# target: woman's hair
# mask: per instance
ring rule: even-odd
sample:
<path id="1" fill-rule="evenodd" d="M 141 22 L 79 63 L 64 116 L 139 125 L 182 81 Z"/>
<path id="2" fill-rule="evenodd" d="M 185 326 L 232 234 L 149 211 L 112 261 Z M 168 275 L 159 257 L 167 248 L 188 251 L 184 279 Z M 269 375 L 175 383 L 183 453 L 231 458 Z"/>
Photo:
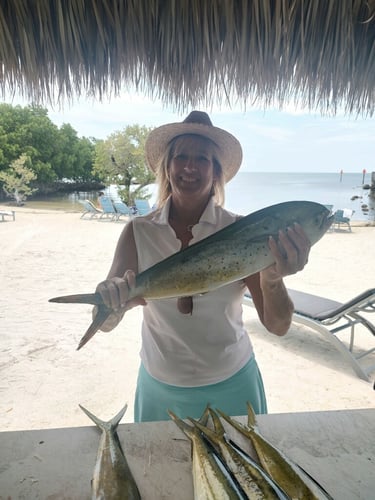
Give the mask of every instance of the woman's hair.
<path id="1" fill-rule="evenodd" d="M 171 193 L 171 188 L 169 180 L 169 166 L 176 149 L 176 142 L 185 140 L 184 138 L 193 136 L 191 134 L 186 134 L 174 138 L 168 145 L 164 154 L 158 166 L 156 176 L 159 190 L 158 191 L 158 208 L 162 208 L 165 204 Z M 209 139 L 202 136 L 197 136 L 200 138 L 212 147 L 214 172 L 214 180 L 212 188 L 212 196 L 218 205 L 223 206 L 225 199 L 225 193 L 224 189 L 225 181 L 223 171 L 220 163 L 218 159 L 217 148 L 216 144 Z"/>

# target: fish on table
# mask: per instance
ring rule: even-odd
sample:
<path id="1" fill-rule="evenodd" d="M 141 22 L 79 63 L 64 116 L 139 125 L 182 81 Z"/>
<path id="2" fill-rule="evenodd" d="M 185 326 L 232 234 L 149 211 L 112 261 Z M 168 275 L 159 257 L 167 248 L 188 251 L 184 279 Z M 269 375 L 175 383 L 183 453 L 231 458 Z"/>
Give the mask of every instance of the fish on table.
<path id="1" fill-rule="evenodd" d="M 168 413 L 172 419 L 191 442 L 192 450 L 192 458 L 193 480 L 194 500 L 246 500 L 249 498 L 238 487 L 228 472 L 224 470 L 215 456 L 207 446 L 200 431 L 196 426 L 188 424 L 168 409 Z M 207 420 L 208 414 L 207 408 L 199 421 L 203 424 Z"/>
<path id="2" fill-rule="evenodd" d="M 331 225 L 334 218 L 326 207 L 318 203 L 307 201 L 291 201 L 274 205 L 255 212 L 244 217 L 202 240 L 170 256 L 135 276 L 135 286 L 129 291 L 129 300 L 139 297 L 149 300 L 190 296 L 208 292 L 261 271 L 273 263 L 274 259 L 267 244 L 271 235 L 277 242 L 279 230 L 284 230 L 296 223 L 301 225 L 312 245 L 319 241 Z M 111 309 L 105 306 L 99 293 L 77 294 L 52 298 L 49 302 L 68 303 L 86 303 L 98 306 L 98 311 L 92 323 L 82 338 L 78 346 L 78 350 L 92 338 L 111 313 Z"/>
<path id="3" fill-rule="evenodd" d="M 236 479 L 242 489 L 250 499 L 265 499 L 270 500 L 274 499 L 283 500 L 292 500 L 271 477 L 248 455 L 239 449 L 233 446 L 227 438 L 224 427 L 219 417 L 213 409 L 209 408 L 209 412 L 213 422 L 214 430 L 197 421 L 190 419 L 193 423 L 212 444 L 222 458 L 231 473 Z"/>
<path id="4" fill-rule="evenodd" d="M 84 412 L 99 428 L 102 432 L 99 444 L 92 482 L 92 500 L 97 500 L 101 499 L 110 500 L 140 500 L 141 498 L 139 491 L 125 456 L 116 430 L 127 408 L 126 404 L 117 415 L 107 422 L 100 419 L 93 414 L 81 405 L 79 405 Z"/>
<path id="5" fill-rule="evenodd" d="M 302 500 L 333 500 L 329 493 L 322 488 L 315 479 L 310 476 L 271 443 L 263 437 L 257 427 L 256 419 L 254 411 L 250 403 L 247 403 L 248 415 L 248 422 L 246 426 L 226 414 L 219 409 L 216 410 L 221 417 L 244 436 L 249 439 L 258 457 L 260 465 L 290 498 Z"/>

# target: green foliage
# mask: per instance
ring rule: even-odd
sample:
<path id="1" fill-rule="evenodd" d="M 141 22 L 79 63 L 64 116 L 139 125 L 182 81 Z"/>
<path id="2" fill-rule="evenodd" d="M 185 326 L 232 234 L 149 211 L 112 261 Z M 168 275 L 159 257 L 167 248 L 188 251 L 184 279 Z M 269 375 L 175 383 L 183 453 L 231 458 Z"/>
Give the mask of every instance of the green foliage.
<path id="1" fill-rule="evenodd" d="M 6 170 L 12 162 L 24 154 L 30 158 L 32 170 L 36 173 L 35 184 L 49 183 L 59 180 L 90 181 L 95 180 L 92 173 L 92 168 L 94 149 L 94 143 L 86 138 L 78 138 L 75 130 L 68 124 L 64 124 L 59 128 L 48 119 L 47 110 L 39 106 L 33 106 L 22 107 L 18 105 L 14 107 L 8 104 L 0 104 L 0 172 Z"/>
<path id="2" fill-rule="evenodd" d="M 0 172 L 0 179 L 3 183 L 3 188 L 7 195 L 16 201 L 17 205 L 21 205 L 26 199 L 30 195 L 37 190 L 30 187 L 30 183 L 36 178 L 36 174 L 26 165 L 30 165 L 30 158 L 24 154 L 12 162 L 9 169 L 6 171 Z"/>
<path id="3" fill-rule="evenodd" d="M 122 132 L 116 132 L 109 136 L 107 140 L 98 142 L 95 148 L 95 156 L 93 172 L 106 184 L 116 184 L 119 188 L 119 193 L 125 203 L 132 205 L 135 198 L 147 198 L 145 187 L 154 182 L 155 178 L 153 172 L 146 166 L 144 149 L 145 141 L 151 129 L 148 127 L 137 125 L 127 126 Z"/>

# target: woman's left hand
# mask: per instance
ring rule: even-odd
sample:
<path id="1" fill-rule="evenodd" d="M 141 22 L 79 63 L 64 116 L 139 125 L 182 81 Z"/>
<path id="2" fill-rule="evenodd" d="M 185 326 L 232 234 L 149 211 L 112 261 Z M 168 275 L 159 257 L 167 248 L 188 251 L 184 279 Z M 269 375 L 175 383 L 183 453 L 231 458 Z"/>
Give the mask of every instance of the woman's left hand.
<path id="1" fill-rule="evenodd" d="M 269 242 L 269 247 L 275 259 L 275 263 L 262 271 L 262 278 L 268 281 L 277 281 L 286 276 L 294 274 L 304 268 L 308 261 L 311 244 L 301 225 L 296 222 L 293 226 L 288 227 L 286 231 L 279 231 L 279 238 L 277 242 L 271 235 Z"/>

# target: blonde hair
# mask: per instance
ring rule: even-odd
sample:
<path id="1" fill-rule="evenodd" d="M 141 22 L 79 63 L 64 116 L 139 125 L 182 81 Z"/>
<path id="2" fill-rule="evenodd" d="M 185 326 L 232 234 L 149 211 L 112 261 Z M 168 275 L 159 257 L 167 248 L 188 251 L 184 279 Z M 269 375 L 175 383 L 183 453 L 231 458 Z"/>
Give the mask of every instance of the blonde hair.
<path id="1" fill-rule="evenodd" d="M 194 134 L 185 134 L 176 137 L 169 143 L 164 154 L 161 159 L 157 169 L 156 177 L 158 185 L 158 208 L 162 208 L 165 204 L 171 193 L 171 186 L 169 180 L 169 165 L 175 151 L 177 141 Z M 225 180 L 222 167 L 218 159 L 217 148 L 216 144 L 209 139 L 203 136 L 197 136 L 207 142 L 212 148 L 213 154 L 214 180 L 211 195 L 219 206 L 223 206 L 225 199 L 225 192 L 224 188 L 225 184 Z"/>

